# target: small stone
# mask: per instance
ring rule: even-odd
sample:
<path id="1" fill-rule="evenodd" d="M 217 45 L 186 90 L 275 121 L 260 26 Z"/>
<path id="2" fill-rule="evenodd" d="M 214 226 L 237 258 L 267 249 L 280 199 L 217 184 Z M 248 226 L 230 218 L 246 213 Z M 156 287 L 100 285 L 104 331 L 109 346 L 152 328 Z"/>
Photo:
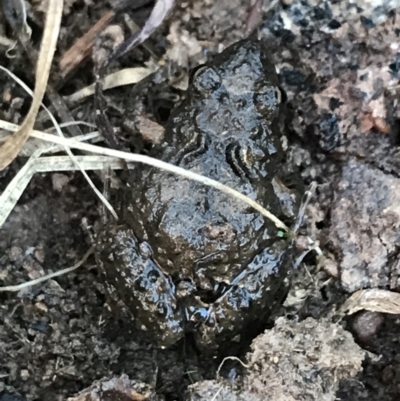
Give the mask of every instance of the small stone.
<path id="1" fill-rule="evenodd" d="M 380 313 L 368 311 L 364 311 L 357 315 L 354 320 L 353 324 L 353 328 L 355 331 L 358 337 L 361 341 L 366 342 L 372 339 L 377 333 L 381 327 L 384 321 L 384 316 Z"/>
<path id="2" fill-rule="evenodd" d="M 143 139 L 153 144 L 160 144 L 164 137 L 165 128 L 155 122 L 149 119 L 144 117 L 140 117 L 138 125 L 138 129 L 143 137 Z"/>
<path id="3" fill-rule="evenodd" d="M 35 302 L 35 307 L 40 311 L 46 313 L 48 312 L 48 307 L 42 302 L 37 302 L 36 304 Z"/>
<path id="4" fill-rule="evenodd" d="M 11 262 L 15 262 L 16 261 L 22 256 L 23 252 L 21 248 L 14 246 L 12 246 L 9 251 L 9 252 L 8 256 Z"/>
<path id="5" fill-rule="evenodd" d="M 22 380 L 26 380 L 28 379 L 30 375 L 28 370 L 24 369 L 22 369 L 20 373 L 21 378 Z"/>
<path id="6" fill-rule="evenodd" d="M 392 382 L 395 373 L 392 366 L 391 365 L 387 365 L 382 371 L 382 382 L 386 384 Z"/>
<path id="7" fill-rule="evenodd" d="M 326 258 L 323 264 L 323 268 L 326 273 L 333 277 L 337 278 L 339 275 L 339 270 L 337 262 L 329 258 Z"/>
<path id="8" fill-rule="evenodd" d="M 58 192 L 61 192 L 65 185 L 70 181 L 70 177 L 64 174 L 62 174 L 56 173 L 52 175 L 52 179 L 53 189 Z"/>
<path id="9" fill-rule="evenodd" d="M 45 253 L 43 247 L 37 247 L 34 252 L 34 256 L 39 263 L 43 264 L 45 260 Z"/>
<path id="10" fill-rule="evenodd" d="M 392 175 L 386 174 L 378 169 L 351 159 L 343 168 L 341 180 L 338 184 L 332 209 L 331 226 L 331 239 L 339 254 L 341 284 L 346 291 L 353 292 L 363 288 L 385 287 L 390 285 L 391 272 L 397 268 L 395 261 L 391 256 L 400 244 L 400 211 L 398 207 L 400 203 L 400 179 Z"/>

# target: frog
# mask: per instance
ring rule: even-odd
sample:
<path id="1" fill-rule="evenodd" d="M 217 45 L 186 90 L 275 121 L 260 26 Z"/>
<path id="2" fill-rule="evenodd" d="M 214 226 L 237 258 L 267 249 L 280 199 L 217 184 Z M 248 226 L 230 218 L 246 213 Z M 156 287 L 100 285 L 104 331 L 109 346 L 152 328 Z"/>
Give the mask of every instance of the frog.
<path id="1" fill-rule="evenodd" d="M 107 223 L 98 233 L 96 243 L 99 267 L 110 296 L 129 311 L 138 329 L 157 347 L 166 348 L 190 334 L 199 349 L 218 350 L 228 343 L 239 340 L 253 328 L 264 324 L 284 295 L 290 268 L 293 243 L 273 222 L 243 202 L 212 187 L 148 165 L 139 165 L 121 175 L 124 186 L 119 203 L 120 220 Z M 294 224 L 303 192 L 301 177 L 288 156 L 288 139 L 285 133 L 285 99 L 271 55 L 265 43 L 252 39 L 245 39 L 230 46 L 193 72 L 184 99 L 172 110 L 166 126 L 164 142 L 150 156 L 216 180 L 238 191 L 259 203 L 287 224 Z"/>

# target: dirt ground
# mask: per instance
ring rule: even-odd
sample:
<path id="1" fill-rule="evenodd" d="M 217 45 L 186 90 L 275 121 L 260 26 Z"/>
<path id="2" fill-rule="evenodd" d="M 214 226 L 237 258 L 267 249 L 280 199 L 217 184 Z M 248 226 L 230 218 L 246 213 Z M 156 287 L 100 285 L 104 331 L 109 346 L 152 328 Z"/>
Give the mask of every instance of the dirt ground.
<path id="1" fill-rule="evenodd" d="M 399 94 L 400 62 L 400 1 L 265 0 L 259 12 L 252 12 L 251 0 L 179 1 L 170 17 L 146 42 L 110 67 L 113 72 L 126 67 L 164 68 L 168 74 L 178 70 L 180 79 L 169 92 L 176 96 L 184 87 L 188 71 L 246 35 L 246 26 L 258 23 L 258 36 L 268 44 L 288 100 L 287 127 L 291 144 L 291 156 L 299 167 L 305 185 L 319 184 L 307 210 L 301 232 L 319 243 L 326 260 L 319 266 L 313 253 L 291 275 L 291 290 L 274 326 L 261 335 L 236 359 L 227 360 L 219 371 L 220 361 L 200 356 L 184 341 L 164 350 L 154 348 L 119 315 L 111 310 L 93 258 L 89 258 L 83 267 L 71 273 L 18 292 L 0 292 L 0 401 L 39 400 L 249 400 L 397 400 L 400 396 L 400 321 L 397 315 L 367 311 L 343 318 L 337 314 L 338 307 L 356 290 L 375 287 L 398 292 L 400 229 L 400 124 Z M 90 229 L 102 216 L 102 207 L 80 172 L 36 174 L 0 231 L 0 286 L 17 284 L 75 264 L 91 246 Z M 51 81 L 54 91 L 65 98 L 72 118 L 94 123 L 94 104 L 91 96 L 76 103 L 67 97 L 95 81 L 92 54 L 67 73 L 65 52 L 110 10 L 117 12 L 106 35 L 114 42 L 128 37 L 133 21 L 142 27 L 155 2 L 141 0 L 129 9 L 123 1 L 66 0 L 60 35 Z M 146 148 L 135 149 L 137 135 L 148 135 L 144 122 L 151 120 L 143 98 L 149 87 L 129 85 L 107 91 L 110 119 L 120 137 L 129 138 L 129 145 L 136 151 L 146 152 Z M 7 75 L 0 70 L 0 119 L 20 124 L 29 109 L 30 97 Z M 7 47 L 0 43 L 0 64 L 34 87 L 34 61 L 22 47 L 15 47 L 13 59 L 6 56 Z M 28 22 L 32 29 L 32 47 L 39 48 L 45 1 L 27 1 Z M 0 191 L 4 190 L 27 160 L 21 156 L 0 174 Z M 12 38 L 13 30 L 1 15 L 0 37 Z M 46 129 L 51 126 L 45 114 L 40 114 L 36 129 Z M 66 135 L 91 131 L 88 127 L 66 129 Z M 150 126 L 162 133 L 163 104 L 158 122 Z M 96 184 L 102 189 L 102 176 L 89 173 Z M 54 111 L 50 94 L 44 101 Z M 150 90 L 162 92 L 167 89 L 161 85 Z M 60 123 L 64 116 L 56 113 Z"/>

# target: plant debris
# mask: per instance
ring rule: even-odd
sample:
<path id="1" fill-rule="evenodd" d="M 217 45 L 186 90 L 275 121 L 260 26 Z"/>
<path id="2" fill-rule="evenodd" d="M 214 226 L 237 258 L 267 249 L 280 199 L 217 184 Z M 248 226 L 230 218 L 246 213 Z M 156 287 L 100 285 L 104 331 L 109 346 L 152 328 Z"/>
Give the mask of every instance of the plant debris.
<path id="1" fill-rule="evenodd" d="M 33 128 L 37 114 L 44 96 L 57 43 L 58 35 L 60 28 L 63 6 L 63 0 L 49 0 L 45 27 L 40 51 L 36 69 L 36 81 L 32 105 L 20 129 L 3 144 L 0 149 L 0 171 L 8 166 L 18 155 L 22 147 L 25 143 L 29 136 L 30 132 Z"/>

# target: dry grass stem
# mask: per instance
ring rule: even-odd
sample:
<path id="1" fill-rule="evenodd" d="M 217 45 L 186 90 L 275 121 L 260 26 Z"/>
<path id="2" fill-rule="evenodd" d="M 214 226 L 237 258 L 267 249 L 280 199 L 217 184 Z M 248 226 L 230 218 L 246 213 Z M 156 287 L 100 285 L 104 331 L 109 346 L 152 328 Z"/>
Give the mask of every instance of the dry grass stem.
<path id="1" fill-rule="evenodd" d="M 48 280 L 52 278 L 67 274 L 75 270 L 81 266 L 94 251 L 94 249 L 92 246 L 85 254 L 80 261 L 71 267 L 67 268 L 61 270 L 44 276 L 24 283 L 18 285 L 10 286 L 0 287 L 0 292 L 15 292 L 19 291 Z"/>
<path id="2" fill-rule="evenodd" d="M 134 164 L 126 164 L 121 160 L 106 156 L 93 155 L 91 156 L 76 156 L 81 166 L 86 170 L 103 170 L 107 168 L 114 170 L 124 169 L 125 167 L 132 168 Z M 76 171 L 76 166 L 72 160 L 67 156 L 51 156 L 49 157 L 42 157 L 37 159 L 34 164 L 35 173 L 40 173 L 63 171 Z"/>
<path id="3" fill-rule="evenodd" d="M 64 146 L 64 149 L 70 157 L 75 163 L 78 168 L 81 172 L 95 193 L 106 207 L 117 220 L 118 216 L 110 204 L 100 191 L 96 187 L 92 181 L 84 170 L 79 164 L 75 156 L 71 151 L 68 146 Z M 29 87 L 9 70 L 1 66 L 0 65 L 0 69 L 4 71 L 8 74 L 29 94 L 33 96 L 33 94 Z M 41 103 L 42 106 L 49 116 L 57 132 L 60 137 L 64 137 L 64 136 L 58 123 L 55 118 L 46 106 Z M 5 143 L 7 144 L 8 139 Z"/>
<path id="4" fill-rule="evenodd" d="M 17 174 L 3 192 L 0 197 L 0 202 L 1 206 L 0 211 L 0 228 L 4 224 L 9 215 L 15 206 L 26 187 L 30 181 L 32 176 L 30 173 L 32 166 L 40 155 L 43 153 L 40 149 L 33 154 L 25 165 L 21 168 Z"/>
<path id="5" fill-rule="evenodd" d="M 72 139 L 70 140 L 62 139 L 48 134 L 44 136 L 49 140 L 56 143 L 60 143 L 66 141 L 70 147 L 88 151 L 92 153 L 102 154 L 107 156 L 111 156 L 133 162 L 146 164 L 181 176 L 204 184 L 215 188 L 227 194 L 232 195 L 250 205 L 275 223 L 277 227 L 287 231 L 290 231 L 286 225 L 265 209 L 256 202 L 244 195 L 233 189 L 214 180 L 162 161 L 143 155 L 129 153 L 101 147 L 93 145 L 76 142 Z"/>
<path id="6" fill-rule="evenodd" d="M 40 140 L 33 137 L 30 137 L 21 150 L 20 155 L 24 157 L 28 157 L 32 155 L 35 151 L 41 149 L 45 153 L 54 153 L 59 152 L 65 149 L 65 147 L 61 145 L 57 145 L 46 143 Z M 101 135 L 98 131 L 94 131 L 80 136 L 74 137 L 75 140 L 82 141 L 90 141 L 94 143 L 99 142 L 104 140 Z M 0 131 L 0 143 L 5 141 L 10 135 L 9 133 L 4 131 Z M 17 125 L 9 123 L 11 128 L 10 131 L 17 131 L 19 127 Z M 54 127 L 50 129 L 55 129 Z"/>
<path id="7" fill-rule="evenodd" d="M 76 164 L 69 156 L 60 156 L 40 157 L 43 150 L 37 150 L 20 170 L 0 196 L 0 203 L 2 206 L 0 209 L 0 227 L 4 224 L 35 173 L 42 173 L 64 171 L 77 171 Z M 105 156 L 99 156 L 75 156 L 80 166 L 85 170 L 103 170 L 107 168 L 115 169 L 122 169 L 126 166 L 121 160 Z"/>
<path id="8" fill-rule="evenodd" d="M 150 15 L 142 29 L 115 49 L 110 55 L 103 67 L 116 58 L 121 57 L 140 44 L 147 40 L 152 33 L 160 26 L 171 12 L 175 4 L 176 0 L 157 0 Z"/>
<path id="9" fill-rule="evenodd" d="M 221 386 L 211 400 L 211 401 L 215 401 L 220 393 L 221 393 L 221 392 L 223 388 L 221 383 Z"/>
<path id="10" fill-rule="evenodd" d="M 48 8 L 43 36 L 38 60 L 36 68 L 36 79 L 33 99 L 31 107 L 24 121 L 19 130 L 4 143 L 0 149 L 0 171 L 8 166 L 18 155 L 21 149 L 27 140 L 32 129 L 45 92 L 50 72 L 51 65 L 56 47 L 61 21 L 63 6 L 63 0 L 48 0 Z"/>

